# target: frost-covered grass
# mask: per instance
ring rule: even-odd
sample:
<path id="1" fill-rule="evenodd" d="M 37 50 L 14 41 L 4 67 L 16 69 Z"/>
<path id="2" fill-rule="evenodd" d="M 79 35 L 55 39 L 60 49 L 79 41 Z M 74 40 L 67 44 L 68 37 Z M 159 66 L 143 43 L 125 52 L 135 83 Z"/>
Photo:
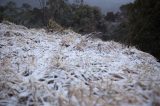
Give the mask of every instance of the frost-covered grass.
<path id="1" fill-rule="evenodd" d="M 153 56 L 138 50 L 133 47 L 127 48 L 120 44 L 113 41 L 104 42 L 98 39 L 94 39 L 88 36 L 82 36 L 72 31 L 68 30 L 61 32 L 57 32 L 49 33 L 42 29 L 28 29 L 22 26 L 0 23 L 0 106 L 65 106 L 160 106 L 160 65 Z"/>

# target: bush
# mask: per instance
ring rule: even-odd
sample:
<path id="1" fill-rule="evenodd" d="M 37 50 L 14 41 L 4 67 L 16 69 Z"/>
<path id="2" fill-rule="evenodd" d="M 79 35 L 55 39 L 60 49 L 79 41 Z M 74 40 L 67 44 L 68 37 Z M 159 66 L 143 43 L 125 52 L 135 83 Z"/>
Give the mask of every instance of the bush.
<path id="1" fill-rule="evenodd" d="M 51 19 L 50 19 L 48 23 L 48 27 L 47 25 L 48 30 L 53 31 L 62 31 L 63 29 L 60 25 Z"/>

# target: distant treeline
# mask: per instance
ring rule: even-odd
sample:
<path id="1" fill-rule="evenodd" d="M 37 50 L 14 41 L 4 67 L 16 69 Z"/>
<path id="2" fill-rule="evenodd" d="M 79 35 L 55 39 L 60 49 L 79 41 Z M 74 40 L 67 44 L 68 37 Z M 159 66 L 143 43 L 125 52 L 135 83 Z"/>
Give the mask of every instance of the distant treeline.
<path id="1" fill-rule="evenodd" d="M 54 23 L 57 27 L 61 26 L 65 28 L 70 28 L 79 33 L 102 32 L 100 37 L 104 40 L 114 40 L 125 44 L 129 46 L 135 46 L 143 51 L 148 52 L 160 59 L 160 0 L 137 0 L 133 3 L 121 6 L 121 11 L 117 13 L 109 12 L 104 15 L 101 12 L 99 8 L 83 4 L 83 0 L 76 0 L 71 4 L 66 0 L 48 0 L 47 4 L 44 0 L 39 0 L 40 6 L 42 8 L 33 8 L 28 4 L 24 4 L 20 7 L 16 7 L 16 3 L 12 2 L 8 2 L 5 6 L 0 6 L 0 21 L 4 20 L 8 20 L 17 24 L 21 24 L 30 27 L 40 28 L 42 27 L 50 29 L 50 28 L 54 28 Z"/>
<path id="2" fill-rule="evenodd" d="M 45 0 L 39 0 L 40 6 L 42 8 L 33 8 L 28 4 L 24 3 L 21 7 L 17 7 L 15 3 L 13 1 L 9 2 L 4 6 L 1 6 L 0 8 L 1 20 L 8 20 L 17 24 L 21 24 L 26 26 L 29 27 L 44 27 L 48 25 L 49 20 L 52 20 L 64 27 L 69 27 L 73 29 L 77 32 L 84 33 L 88 33 L 98 31 L 105 32 L 104 23 L 107 21 L 115 21 L 118 17 L 119 13 L 115 14 L 113 12 L 109 12 L 107 15 L 103 15 L 98 7 L 92 7 L 88 5 L 84 5 L 83 2 L 83 0 L 76 0 L 71 4 L 67 1 L 69 0 L 48 0 L 46 4 Z"/>

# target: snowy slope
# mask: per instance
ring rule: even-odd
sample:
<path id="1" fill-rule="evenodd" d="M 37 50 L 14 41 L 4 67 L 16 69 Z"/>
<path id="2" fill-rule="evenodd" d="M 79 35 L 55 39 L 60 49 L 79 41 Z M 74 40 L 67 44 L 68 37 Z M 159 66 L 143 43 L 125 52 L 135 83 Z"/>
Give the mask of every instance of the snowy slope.
<path id="1" fill-rule="evenodd" d="M 0 96 L 0 106 L 42 106 L 112 106 L 151 106 L 154 104 L 160 104 L 160 63 L 156 62 L 155 58 L 149 54 L 140 51 L 133 47 L 128 48 L 118 43 L 112 41 L 104 42 L 98 39 L 94 39 L 88 36 L 82 36 L 70 30 L 66 30 L 63 32 L 57 32 L 49 33 L 42 29 L 30 29 L 10 23 L 0 23 Z"/>

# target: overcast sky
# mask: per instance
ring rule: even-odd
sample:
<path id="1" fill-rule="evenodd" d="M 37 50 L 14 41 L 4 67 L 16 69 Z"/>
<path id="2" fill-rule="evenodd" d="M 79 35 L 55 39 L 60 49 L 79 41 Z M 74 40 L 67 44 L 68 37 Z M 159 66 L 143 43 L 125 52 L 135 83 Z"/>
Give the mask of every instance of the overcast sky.
<path id="1" fill-rule="evenodd" d="M 105 13 L 109 11 L 114 11 L 114 12 L 118 11 L 120 6 L 123 4 L 130 3 L 128 2 L 132 2 L 135 0 L 84 0 L 85 3 L 93 6 L 97 6 L 101 9 L 103 13 Z M 38 0 L 0 0 L 0 4 L 3 4 L 9 1 L 14 1 L 15 2 L 19 5 L 24 4 L 22 3 L 27 3 L 32 5 L 33 6 L 37 6 L 35 7 L 39 6 Z M 71 1 L 73 0 L 69 0 Z"/>
<path id="2" fill-rule="evenodd" d="M 119 10 L 119 8 L 122 4 L 126 4 L 135 1 L 133 0 L 84 0 L 86 3 L 91 5 L 100 7 L 102 11 L 102 12 L 113 11 L 115 12 Z"/>

